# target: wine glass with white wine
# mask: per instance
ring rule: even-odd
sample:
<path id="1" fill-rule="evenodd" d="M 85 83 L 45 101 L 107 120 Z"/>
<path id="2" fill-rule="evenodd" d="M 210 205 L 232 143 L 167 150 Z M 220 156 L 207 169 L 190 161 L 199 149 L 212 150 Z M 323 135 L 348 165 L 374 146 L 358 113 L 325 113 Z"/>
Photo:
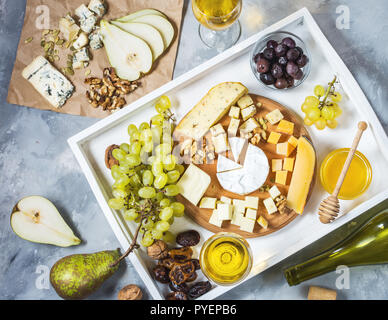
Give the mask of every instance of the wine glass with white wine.
<path id="1" fill-rule="evenodd" d="M 192 6 L 193 12 L 196 18 L 200 23 L 199 30 L 199 34 L 201 39 L 208 47 L 215 48 L 219 51 L 222 51 L 234 45 L 240 37 L 241 31 L 241 27 L 239 21 L 237 20 L 240 15 L 242 8 L 242 0 L 192 0 Z"/>

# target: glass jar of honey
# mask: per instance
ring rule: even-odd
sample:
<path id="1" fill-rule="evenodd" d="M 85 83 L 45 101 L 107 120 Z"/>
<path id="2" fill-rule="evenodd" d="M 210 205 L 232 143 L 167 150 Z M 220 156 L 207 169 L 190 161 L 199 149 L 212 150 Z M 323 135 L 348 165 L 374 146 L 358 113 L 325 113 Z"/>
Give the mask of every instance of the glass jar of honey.
<path id="1" fill-rule="evenodd" d="M 250 247 L 247 241 L 240 235 L 232 233 L 221 232 L 209 238 L 202 247 L 200 255 L 200 262 L 201 268 L 206 277 L 216 283 L 224 286 L 237 284 L 247 277 L 251 270 L 252 266 L 252 255 Z"/>
<path id="2" fill-rule="evenodd" d="M 338 198 L 344 200 L 352 200 L 363 194 L 368 188 L 372 179 L 372 169 L 370 164 L 366 157 L 361 152 L 356 151 L 339 193 Z M 323 186 L 326 191 L 331 194 L 334 190 L 338 179 L 350 150 L 349 148 L 341 148 L 343 149 L 338 149 L 331 152 L 327 155 L 322 164 L 320 170 L 320 179 Z"/>

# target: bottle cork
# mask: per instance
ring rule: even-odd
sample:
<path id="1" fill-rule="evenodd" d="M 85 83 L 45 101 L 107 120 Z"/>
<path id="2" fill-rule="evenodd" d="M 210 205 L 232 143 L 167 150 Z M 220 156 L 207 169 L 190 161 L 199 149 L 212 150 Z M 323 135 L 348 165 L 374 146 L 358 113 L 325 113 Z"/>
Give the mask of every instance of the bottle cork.
<path id="1" fill-rule="evenodd" d="M 308 300 L 336 300 L 337 296 L 337 292 L 336 291 L 318 287 L 314 286 L 310 286 L 308 294 Z"/>

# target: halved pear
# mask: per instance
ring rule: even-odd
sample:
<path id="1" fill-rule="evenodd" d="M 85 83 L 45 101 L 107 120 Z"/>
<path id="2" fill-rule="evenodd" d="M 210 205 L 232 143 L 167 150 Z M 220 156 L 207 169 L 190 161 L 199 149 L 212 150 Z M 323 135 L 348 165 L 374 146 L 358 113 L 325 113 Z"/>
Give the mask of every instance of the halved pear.
<path id="1" fill-rule="evenodd" d="M 117 21 L 112 21 L 111 23 L 127 32 L 144 40 L 148 44 L 152 51 L 153 57 L 154 62 L 163 52 L 165 48 L 163 39 L 161 35 L 158 30 L 150 25 L 144 23 L 130 22 L 125 23 Z"/>
<path id="2" fill-rule="evenodd" d="M 45 198 L 40 196 L 30 196 L 19 201 L 16 205 L 11 215 L 11 226 L 14 232 L 20 237 L 26 240 L 39 243 L 50 244 L 62 247 L 67 247 L 80 244 L 81 240 L 77 237 L 76 237 L 71 229 L 66 223 L 52 202 Z"/>
<path id="3" fill-rule="evenodd" d="M 150 71 L 153 61 L 153 57 L 151 49 L 145 41 L 123 30 L 116 26 L 111 24 L 105 20 L 101 20 L 101 32 L 102 38 L 110 63 L 116 70 L 117 74 L 120 78 L 132 81 L 139 79 L 141 75 Z"/>
<path id="4" fill-rule="evenodd" d="M 162 17 L 158 15 L 145 15 L 134 19 L 130 22 L 134 22 L 145 23 L 152 26 L 158 30 L 161 34 L 163 38 L 164 42 L 165 48 L 168 48 L 172 41 L 174 37 L 175 32 L 173 27 L 171 23 L 164 17 Z"/>
<path id="5" fill-rule="evenodd" d="M 126 16 L 125 16 L 118 19 L 116 20 L 122 22 L 127 22 L 135 19 L 142 16 L 149 15 L 158 15 L 162 17 L 165 17 L 165 15 L 159 11 L 154 9 L 143 9 Z"/>

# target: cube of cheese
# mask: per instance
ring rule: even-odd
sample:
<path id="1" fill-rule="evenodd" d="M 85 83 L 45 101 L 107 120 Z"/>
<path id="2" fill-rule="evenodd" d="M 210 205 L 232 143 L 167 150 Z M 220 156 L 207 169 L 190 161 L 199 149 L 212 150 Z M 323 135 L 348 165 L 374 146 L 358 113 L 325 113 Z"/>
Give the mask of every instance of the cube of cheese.
<path id="1" fill-rule="evenodd" d="M 78 50 L 84 47 L 89 43 L 89 39 L 87 34 L 83 32 L 81 32 L 81 33 L 78 37 L 76 41 L 73 43 L 73 47 L 77 50 Z"/>
<path id="2" fill-rule="evenodd" d="M 255 222 L 256 221 L 245 217 L 242 217 L 241 220 L 240 230 L 252 233 L 254 229 Z"/>
<path id="3" fill-rule="evenodd" d="M 245 199 L 245 205 L 247 208 L 256 209 L 256 210 L 258 209 L 259 199 L 258 197 L 248 196 L 246 196 Z"/>
<path id="4" fill-rule="evenodd" d="M 234 212 L 233 215 L 233 217 L 231 221 L 231 224 L 238 226 L 241 226 L 241 222 L 243 217 L 244 219 L 244 214 L 240 212 Z"/>
<path id="5" fill-rule="evenodd" d="M 295 147 L 287 142 L 283 142 L 285 143 L 278 143 L 276 146 L 276 150 L 277 154 L 281 155 L 286 156 L 288 157 L 293 151 L 295 148 Z"/>
<path id="6" fill-rule="evenodd" d="M 251 219 L 256 220 L 257 216 L 257 210 L 256 210 L 249 208 L 248 208 L 245 215 L 247 219 L 248 218 Z"/>
<path id="7" fill-rule="evenodd" d="M 265 117 L 270 123 L 270 124 L 274 125 L 283 119 L 284 117 L 280 111 L 279 109 L 276 109 L 266 115 Z"/>
<path id="8" fill-rule="evenodd" d="M 218 124 L 210 128 L 210 131 L 213 137 L 215 137 L 221 134 L 224 134 L 225 132 L 224 128 L 223 127 L 219 122 Z"/>
<path id="9" fill-rule="evenodd" d="M 207 197 L 203 197 L 201 200 L 199 208 L 210 209 L 214 209 L 216 208 L 216 204 L 217 200 L 216 198 Z"/>
<path id="10" fill-rule="evenodd" d="M 228 127 L 228 135 L 231 136 L 235 136 L 237 135 L 237 131 L 239 127 L 240 123 L 240 120 L 238 119 L 232 118 Z"/>
<path id="11" fill-rule="evenodd" d="M 290 144 L 296 148 L 298 144 L 298 139 L 293 136 L 291 136 L 288 141 L 289 145 Z"/>
<path id="12" fill-rule="evenodd" d="M 257 220 L 258 224 L 264 228 L 265 229 L 269 228 L 268 227 L 268 222 L 264 217 L 260 216 Z"/>
<path id="13" fill-rule="evenodd" d="M 215 137 L 212 137 L 212 139 L 216 153 L 222 153 L 230 149 L 229 148 L 229 147 L 226 134 L 221 134 Z"/>
<path id="14" fill-rule="evenodd" d="M 263 203 L 267 211 L 270 215 L 278 211 L 278 210 L 272 198 L 268 198 L 264 200 L 263 199 Z"/>
<path id="15" fill-rule="evenodd" d="M 231 204 L 232 204 L 232 199 L 229 198 L 225 196 L 221 196 L 220 200 L 222 203 Z"/>
<path id="16" fill-rule="evenodd" d="M 294 123 L 291 122 L 286 120 L 281 120 L 278 125 L 276 130 L 279 132 L 280 132 L 287 134 L 292 135 L 294 131 Z"/>
<path id="17" fill-rule="evenodd" d="M 197 205 L 211 183 L 211 179 L 209 175 L 205 172 L 193 164 L 190 164 L 176 185 L 180 188 L 180 194 L 193 204 Z M 195 183 L 192 182 L 195 181 Z"/>
<path id="18" fill-rule="evenodd" d="M 281 134 L 277 132 L 272 131 L 270 134 L 269 138 L 268 138 L 267 142 L 273 144 L 277 144 L 279 141 L 281 137 Z"/>
<path id="19" fill-rule="evenodd" d="M 295 158 L 286 158 L 284 159 L 283 170 L 284 170 L 292 172 L 293 171 L 294 163 Z"/>
<path id="20" fill-rule="evenodd" d="M 272 159 L 272 172 L 274 172 L 282 170 L 283 165 L 282 164 L 283 160 L 281 159 Z"/>
<path id="21" fill-rule="evenodd" d="M 243 97 L 239 99 L 237 103 L 240 108 L 243 109 L 244 109 L 254 104 L 253 100 L 252 99 L 249 95 L 247 95 L 243 96 Z"/>
<path id="22" fill-rule="evenodd" d="M 232 219 L 233 211 L 233 206 L 229 204 L 225 203 L 221 203 L 217 205 L 217 208 L 218 218 L 222 220 L 230 220 Z"/>
<path id="23" fill-rule="evenodd" d="M 233 199 L 232 202 L 234 207 L 234 211 L 239 211 L 237 212 L 245 213 L 246 205 L 245 201 L 243 200 L 237 199 Z"/>
<path id="24" fill-rule="evenodd" d="M 81 29 L 80 28 L 75 22 L 75 21 L 69 14 L 65 17 L 60 19 L 59 22 L 59 29 L 60 31 L 63 35 L 66 40 L 72 42 L 78 35 Z"/>
<path id="25" fill-rule="evenodd" d="M 281 195 L 281 193 L 275 184 L 269 191 L 269 193 L 272 199 L 276 199 L 277 197 Z"/>
<path id="26" fill-rule="evenodd" d="M 218 215 L 218 211 L 215 209 L 212 214 L 209 220 L 209 223 L 214 225 L 218 227 L 221 227 L 223 222 L 223 220 L 219 219 Z"/>
<path id="27" fill-rule="evenodd" d="M 240 132 L 247 133 L 249 133 L 255 130 L 259 125 L 257 121 L 253 118 L 250 118 L 240 126 Z"/>
<path id="28" fill-rule="evenodd" d="M 101 17 L 105 15 L 106 11 L 106 7 L 104 1 L 105 0 L 91 0 L 88 6 L 88 10 L 89 9 L 95 13 L 98 17 Z"/>
<path id="29" fill-rule="evenodd" d="M 239 119 L 240 113 L 240 108 L 235 106 L 232 106 L 229 112 L 229 116 L 232 118 Z"/>
<path id="30" fill-rule="evenodd" d="M 281 170 L 283 171 L 277 171 L 276 174 L 275 182 L 282 185 L 286 185 L 288 171 L 287 171 Z"/>
<path id="31" fill-rule="evenodd" d="M 241 115 L 243 119 L 243 121 L 245 121 L 252 117 L 256 114 L 257 111 L 255 106 L 253 105 L 241 110 Z"/>

